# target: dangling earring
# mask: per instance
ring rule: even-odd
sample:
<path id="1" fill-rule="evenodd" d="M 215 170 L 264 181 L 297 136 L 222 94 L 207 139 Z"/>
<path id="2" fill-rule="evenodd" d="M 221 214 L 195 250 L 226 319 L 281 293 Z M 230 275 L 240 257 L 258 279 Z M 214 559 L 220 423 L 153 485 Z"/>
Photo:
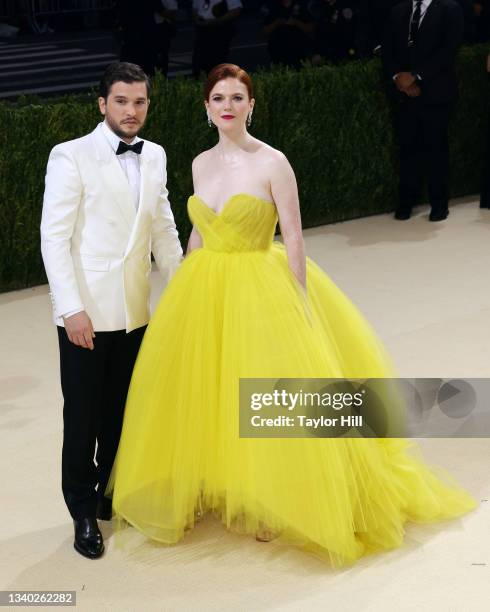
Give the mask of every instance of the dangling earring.
<path id="1" fill-rule="evenodd" d="M 251 110 L 248 115 L 247 120 L 247 125 L 249 128 L 252 122 L 252 113 L 253 111 Z"/>
<path id="2" fill-rule="evenodd" d="M 210 116 L 209 112 L 207 112 L 207 121 L 208 125 L 210 128 L 213 127 L 213 123 Z"/>

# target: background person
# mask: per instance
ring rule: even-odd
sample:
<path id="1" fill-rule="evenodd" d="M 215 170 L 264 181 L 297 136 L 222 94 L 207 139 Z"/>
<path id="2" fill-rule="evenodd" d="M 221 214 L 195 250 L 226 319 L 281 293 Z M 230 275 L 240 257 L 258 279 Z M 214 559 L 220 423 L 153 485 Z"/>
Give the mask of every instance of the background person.
<path id="1" fill-rule="evenodd" d="M 413 207 L 421 196 L 425 169 L 427 169 L 428 192 L 431 208 L 430 221 L 443 221 L 448 215 L 448 190 L 449 158 L 448 129 L 451 112 L 457 97 L 457 82 L 455 66 L 456 55 L 464 35 L 464 20 L 460 5 L 453 0 L 408 0 L 396 5 L 391 12 L 382 49 L 382 57 L 386 76 L 395 95 L 397 107 L 396 126 L 400 152 L 399 201 L 395 214 L 395 219 L 404 220 L 409 219 Z"/>

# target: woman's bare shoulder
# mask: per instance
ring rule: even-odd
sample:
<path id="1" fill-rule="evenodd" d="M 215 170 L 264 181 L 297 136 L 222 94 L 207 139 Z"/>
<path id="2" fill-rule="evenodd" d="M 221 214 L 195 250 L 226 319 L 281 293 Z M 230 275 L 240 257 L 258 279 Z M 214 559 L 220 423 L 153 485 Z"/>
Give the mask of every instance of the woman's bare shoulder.
<path id="1" fill-rule="evenodd" d="M 267 166 L 276 170 L 285 169 L 289 167 L 289 163 L 284 153 L 281 151 L 262 141 L 256 141 L 259 143 L 257 147 L 257 152 L 260 158 L 261 163 Z"/>
<path id="2" fill-rule="evenodd" d="M 207 164 L 213 158 L 215 146 L 211 148 L 204 151 L 199 154 L 193 159 L 192 166 L 193 171 L 199 171 L 199 169 Z"/>
<path id="3" fill-rule="evenodd" d="M 278 163 L 282 162 L 287 161 L 286 157 L 281 151 L 262 141 L 255 139 L 256 150 L 257 154 L 261 156 L 265 160 L 269 160 Z"/>

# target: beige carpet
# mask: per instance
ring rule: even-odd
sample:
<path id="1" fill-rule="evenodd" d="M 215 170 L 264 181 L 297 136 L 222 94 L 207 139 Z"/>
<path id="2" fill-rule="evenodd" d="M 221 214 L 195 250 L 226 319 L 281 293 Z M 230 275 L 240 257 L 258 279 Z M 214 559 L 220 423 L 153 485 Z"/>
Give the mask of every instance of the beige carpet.
<path id="1" fill-rule="evenodd" d="M 435 526 L 408 525 L 403 548 L 363 560 L 348 570 L 336 571 L 302 552 L 227 533 L 220 524 L 207 517 L 181 544 L 171 548 L 156 547 L 133 532 L 124 549 L 114 545 L 110 524 L 102 524 L 108 550 L 100 561 L 87 561 L 72 550 L 72 526 L 60 492 L 61 401 L 56 334 L 50 318 L 50 305 L 46 286 L 0 295 L 1 362 L 0 367 L 0 455 L 2 470 L 0 518 L 0 590 L 76 590 L 78 610 L 168 610 L 257 611 L 261 610 L 406 611 L 481 611 L 489 609 L 490 561 L 490 441 L 486 439 L 427 439 L 420 441 L 427 461 L 447 468 L 482 504 L 466 518 Z M 385 342 L 402 376 L 487 377 L 490 370 L 490 211 L 479 211 L 476 200 L 454 201 L 448 221 L 430 224 L 424 209 L 408 222 L 396 222 L 387 214 L 305 231 L 308 252 L 364 312 Z M 159 292 L 158 274 L 154 272 L 154 300 Z"/>

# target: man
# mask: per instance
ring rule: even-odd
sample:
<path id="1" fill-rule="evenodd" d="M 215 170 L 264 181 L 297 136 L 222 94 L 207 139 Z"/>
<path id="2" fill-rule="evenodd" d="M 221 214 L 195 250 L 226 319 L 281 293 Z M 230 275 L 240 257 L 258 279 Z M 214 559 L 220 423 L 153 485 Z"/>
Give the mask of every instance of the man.
<path id="1" fill-rule="evenodd" d="M 96 558 L 102 556 L 104 545 L 96 518 L 110 520 L 112 513 L 111 501 L 104 494 L 119 441 L 127 392 L 134 363 L 149 317 L 151 250 L 159 268 L 168 279 L 179 265 L 182 251 L 168 199 L 166 185 L 166 156 L 161 146 L 137 137 L 145 122 L 149 104 L 149 82 L 145 73 L 135 64 L 113 63 L 107 69 L 100 83 L 99 109 L 105 118 L 90 135 L 54 146 L 48 162 L 41 228 L 41 249 L 50 286 L 60 350 L 61 382 L 64 400 L 64 432 L 62 456 L 62 489 L 75 529 L 75 549 L 85 557 Z"/>
<path id="2" fill-rule="evenodd" d="M 430 221 L 440 221 L 446 219 L 448 212 L 448 181 L 449 163 L 448 130 L 450 114 L 457 97 L 457 83 L 455 69 L 455 58 L 464 34 L 464 21 L 460 5 L 453 0 L 409 0 L 396 5 L 391 12 L 382 51 L 384 69 L 397 95 L 397 130 L 400 149 L 399 205 L 395 213 L 395 219 L 404 220 L 410 218 L 412 209 L 421 196 L 423 173 L 423 167 L 427 168 L 429 200 L 431 205 Z"/>

